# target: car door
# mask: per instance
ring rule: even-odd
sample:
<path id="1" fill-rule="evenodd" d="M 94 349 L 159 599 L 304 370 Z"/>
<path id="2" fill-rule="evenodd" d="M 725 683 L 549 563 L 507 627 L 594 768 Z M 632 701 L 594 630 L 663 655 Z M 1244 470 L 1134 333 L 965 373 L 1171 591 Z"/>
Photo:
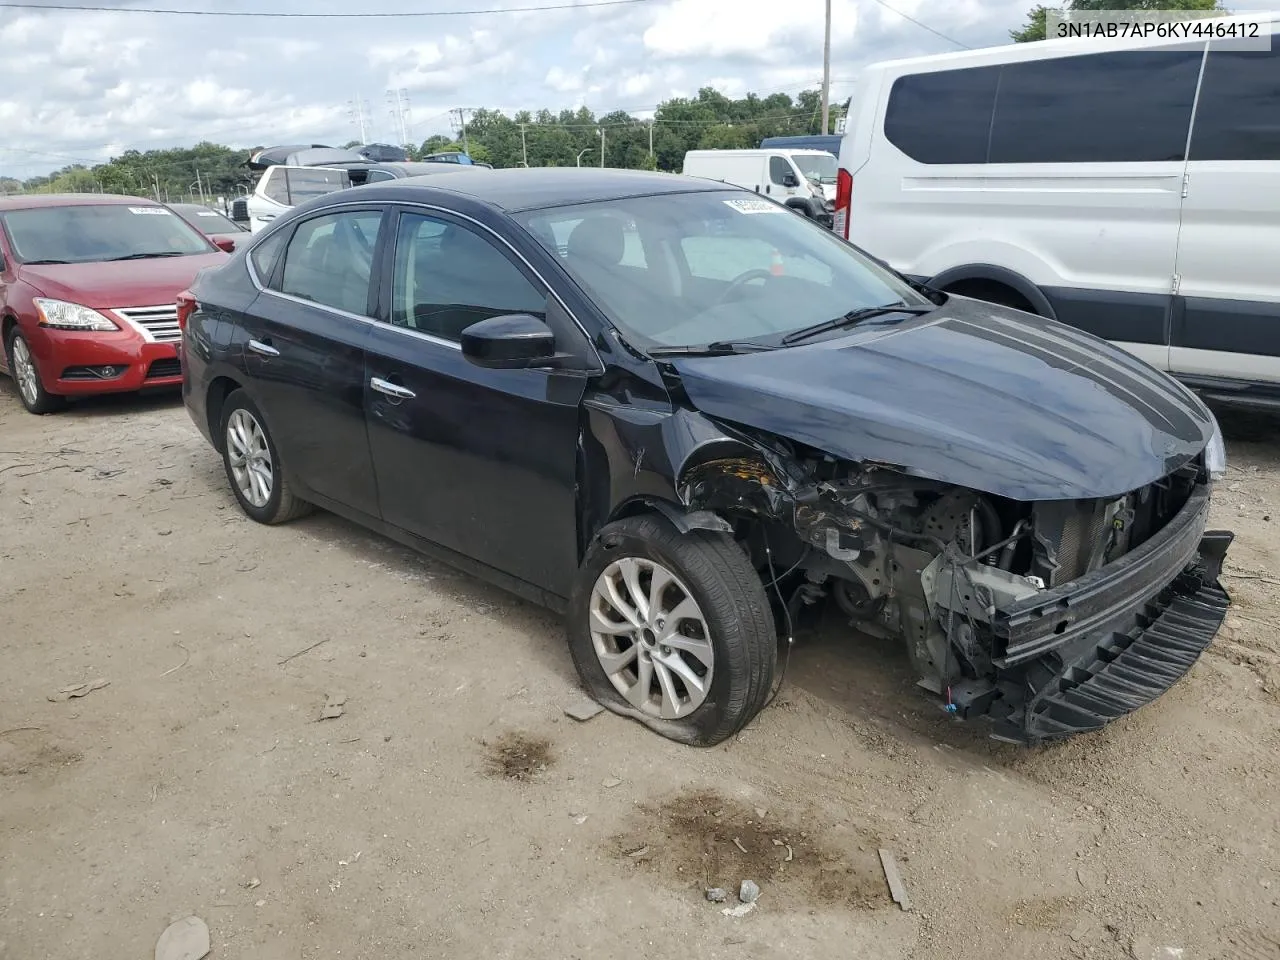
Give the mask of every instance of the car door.
<path id="1" fill-rule="evenodd" d="M 365 407 L 383 520 L 410 532 L 563 598 L 577 562 L 576 469 L 579 406 L 586 375 L 572 371 L 483 369 L 465 360 L 460 349 L 461 332 L 474 321 L 514 312 L 548 316 L 548 289 L 508 247 L 479 225 L 443 214 L 401 211 L 383 275 L 384 297 L 367 348 Z M 546 319 L 557 333 L 558 348 L 577 332 L 555 299 L 553 316 Z"/>
<path id="2" fill-rule="evenodd" d="M 1237 40 L 1210 42 L 1194 119 L 1177 254 L 1175 306 L 1170 354 L 1170 370 L 1186 377 L 1207 376 L 1280 383 L 1280 285 L 1274 264 L 1280 244 L 1280 79 L 1280 43 L 1261 50 Z"/>
<path id="3" fill-rule="evenodd" d="M 377 517 L 377 498 L 364 415 L 364 351 L 371 327 L 370 284 L 384 212 L 374 205 L 325 211 L 298 222 L 242 326 L 243 351 L 254 394 L 288 470 L 312 493 L 372 517 Z"/>

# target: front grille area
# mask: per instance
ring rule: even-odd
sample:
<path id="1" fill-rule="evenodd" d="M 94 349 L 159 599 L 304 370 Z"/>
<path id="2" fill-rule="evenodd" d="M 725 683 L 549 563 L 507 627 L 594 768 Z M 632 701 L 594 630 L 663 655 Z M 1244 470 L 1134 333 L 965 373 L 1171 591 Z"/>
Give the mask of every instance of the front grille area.
<path id="1" fill-rule="evenodd" d="M 1037 503 L 1033 509 L 1037 543 L 1031 573 L 1041 578 L 1049 587 L 1068 583 L 1117 559 L 1155 535 L 1181 510 L 1199 481 L 1202 468 L 1197 459 L 1156 482 L 1115 500 L 1049 501 Z"/>
<path id="2" fill-rule="evenodd" d="M 148 339 L 158 342 L 176 342 L 181 340 L 181 331 L 178 324 L 176 303 L 164 305 L 145 307 L 116 308 L 114 312 L 144 332 Z"/>
<path id="3" fill-rule="evenodd" d="M 177 357 L 157 360 L 151 363 L 146 374 L 146 379 L 156 379 L 180 376 L 182 372 L 181 363 Z"/>

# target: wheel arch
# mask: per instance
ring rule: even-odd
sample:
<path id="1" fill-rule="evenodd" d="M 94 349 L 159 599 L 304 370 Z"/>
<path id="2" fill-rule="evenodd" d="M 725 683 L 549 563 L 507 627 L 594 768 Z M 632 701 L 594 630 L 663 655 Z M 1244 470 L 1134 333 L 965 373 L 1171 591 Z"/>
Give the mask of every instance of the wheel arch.
<path id="1" fill-rule="evenodd" d="M 1029 303 L 1039 315 L 1051 319 L 1056 319 L 1056 314 L 1048 299 L 1038 286 L 1016 271 L 998 265 L 986 263 L 976 263 L 946 269 L 927 280 L 928 285 L 936 289 L 946 291 L 966 283 L 977 282 L 993 284 L 1008 288 Z"/>
<path id="2" fill-rule="evenodd" d="M 223 410 L 227 399 L 235 390 L 241 389 L 243 385 L 234 378 L 224 374 L 214 377 L 206 391 L 206 418 L 210 436 L 218 453 L 223 453 L 223 440 L 220 429 Z"/>

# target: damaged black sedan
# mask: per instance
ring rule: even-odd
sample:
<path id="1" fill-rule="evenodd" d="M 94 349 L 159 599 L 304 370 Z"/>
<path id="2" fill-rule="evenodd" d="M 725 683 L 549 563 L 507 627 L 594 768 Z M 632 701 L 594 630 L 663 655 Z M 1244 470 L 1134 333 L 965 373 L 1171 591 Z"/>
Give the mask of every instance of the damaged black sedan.
<path id="1" fill-rule="evenodd" d="M 187 410 L 222 456 L 232 491 L 252 519 L 277 524 L 319 505 L 566 614 L 570 652 L 585 685 L 605 705 L 679 741 L 711 745 L 739 731 L 769 700 L 780 643 L 808 613 L 833 603 L 848 619 L 850 644 L 874 635 L 899 639 L 928 694 L 956 717 L 985 718 L 995 736 L 1029 744 L 1096 728 L 1156 698 L 1186 672 L 1217 632 L 1229 602 L 1217 579 L 1232 535 L 1205 531 L 1212 481 L 1226 468 L 1222 441 L 1212 414 L 1179 383 L 1104 342 L 1060 324 L 914 285 L 823 229 L 754 194 L 684 177 L 607 170 L 471 171 L 343 191 L 295 208 L 223 265 L 206 271 L 180 300 Z"/>

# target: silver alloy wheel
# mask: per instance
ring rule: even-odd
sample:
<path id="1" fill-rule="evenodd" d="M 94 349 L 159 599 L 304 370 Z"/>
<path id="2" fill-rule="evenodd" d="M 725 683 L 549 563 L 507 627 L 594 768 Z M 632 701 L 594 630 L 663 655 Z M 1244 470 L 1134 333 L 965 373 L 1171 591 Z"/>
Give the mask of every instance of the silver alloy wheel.
<path id="1" fill-rule="evenodd" d="M 231 469 L 236 485 L 244 499 L 253 506 L 259 508 L 265 507 L 272 494 L 274 474 L 271 454 L 265 433 L 254 415 L 244 408 L 238 408 L 229 416 L 226 431 L 226 446 Z"/>
<path id="2" fill-rule="evenodd" d="M 23 398 L 30 405 L 35 405 L 38 400 L 38 373 L 25 340 L 16 336 L 12 342 L 12 358 L 14 370 L 14 375 Z"/>
<path id="3" fill-rule="evenodd" d="M 705 701 L 713 680 L 714 649 L 706 619 L 689 590 L 673 573 L 654 561 L 637 557 L 627 557 L 611 563 L 598 577 L 592 591 L 589 613 L 592 644 L 606 676 L 621 695 L 635 708 L 663 720 L 681 719 L 698 709 Z"/>

